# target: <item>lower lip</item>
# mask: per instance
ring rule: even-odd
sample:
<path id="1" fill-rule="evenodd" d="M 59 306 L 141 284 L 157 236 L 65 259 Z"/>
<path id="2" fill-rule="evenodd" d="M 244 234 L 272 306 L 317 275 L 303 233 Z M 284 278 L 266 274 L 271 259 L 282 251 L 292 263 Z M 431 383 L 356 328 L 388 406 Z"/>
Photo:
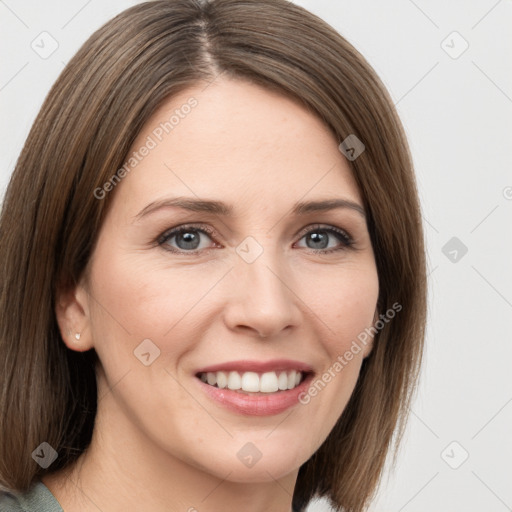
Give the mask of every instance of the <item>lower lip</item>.
<path id="1" fill-rule="evenodd" d="M 304 380 L 296 387 L 290 390 L 285 390 L 272 393 L 248 394 L 241 393 L 225 388 L 222 389 L 205 383 L 196 377 L 196 379 L 204 392 L 212 399 L 226 408 L 243 415 L 258 416 L 266 416 L 279 414 L 299 403 L 299 395 L 307 391 L 314 374 L 308 374 Z"/>

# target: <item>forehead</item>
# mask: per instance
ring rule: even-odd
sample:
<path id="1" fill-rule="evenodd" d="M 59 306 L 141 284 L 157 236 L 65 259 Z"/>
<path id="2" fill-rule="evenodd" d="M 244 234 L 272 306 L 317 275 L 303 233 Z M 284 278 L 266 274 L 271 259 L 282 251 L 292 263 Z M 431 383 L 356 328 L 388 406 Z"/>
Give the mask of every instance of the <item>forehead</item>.
<path id="1" fill-rule="evenodd" d="M 362 201 L 348 163 L 338 149 L 338 143 L 333 135 L 320 119 L 294 100 L 245 81 L 218 78 L 214 83 L 194 86 L 167 100 L 148 121 L 140 132 L 127 157 L 127 162 L 132 164 L 117 193 L 127 206 L 140 209 L 149 201 L 160 199 L 170 194 L 218 198 L 233 204 L 242 202 L 245 207 L 267 208 L 272 205 L 293 203 L 310 195 L 328 197 L 339 195 L 356 202 Z"/>

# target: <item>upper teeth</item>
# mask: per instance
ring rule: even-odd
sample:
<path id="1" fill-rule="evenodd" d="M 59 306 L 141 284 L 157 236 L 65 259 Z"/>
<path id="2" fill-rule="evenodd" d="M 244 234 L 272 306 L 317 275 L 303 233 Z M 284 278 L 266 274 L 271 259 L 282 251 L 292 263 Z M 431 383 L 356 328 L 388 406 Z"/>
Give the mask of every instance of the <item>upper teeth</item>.
<path id="1" fill-rule="evenodd" d="M 292 389 L 298 385 L 302 379 L 302 372 L 294 370 L 289 371 L 269 372 L 261 374 L 254 372 L 248 372 L 240 373 L 236 371 L 224 372 L 223 371 L 202 373 L 200 375 L 201 380 L 213 386 L 235 390 L 242 390 L 248 392 L 263 392 L 268 393 L 283 390 Z"/>

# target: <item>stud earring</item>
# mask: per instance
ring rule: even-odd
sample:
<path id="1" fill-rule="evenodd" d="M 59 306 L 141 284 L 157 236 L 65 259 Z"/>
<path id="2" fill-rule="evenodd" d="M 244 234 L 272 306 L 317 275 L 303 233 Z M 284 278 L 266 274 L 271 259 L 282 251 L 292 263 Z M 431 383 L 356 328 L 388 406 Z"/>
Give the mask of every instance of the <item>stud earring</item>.
<path id="1" fill-rule="evenodd" d="M 76 340 L 80 340 L 81 333 L 80 335 L 80 333 L 76 333 L 75 336 Z"/>

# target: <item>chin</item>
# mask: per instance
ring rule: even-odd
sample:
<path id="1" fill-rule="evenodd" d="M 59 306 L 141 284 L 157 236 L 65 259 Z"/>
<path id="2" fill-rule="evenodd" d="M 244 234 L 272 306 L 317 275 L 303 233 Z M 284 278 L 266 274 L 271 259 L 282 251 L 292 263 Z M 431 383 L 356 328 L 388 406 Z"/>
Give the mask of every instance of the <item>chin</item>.
<path id="1" fill-rule="evenodd" d="M 212 459 L 216 462 L 214 467 L 210 468 L 210 472 L 223 479 L 229 474 L 228 480 L 233 482 L 246 483 L 262 483 L 276 480 L 298 471 L 301 465 L 309 459 L 312 453 L 304 451 L 304 440 L 297 434 L 297 445 L 289 443 L 289 436 L 287 444 L 279 435 L 273 440 L 265 439 L 269 432 L 262 432 L 258 435 L 249 436 L 233 441 L 220 453 L 212 454 L 207 463 L 210 467 Z"/>

